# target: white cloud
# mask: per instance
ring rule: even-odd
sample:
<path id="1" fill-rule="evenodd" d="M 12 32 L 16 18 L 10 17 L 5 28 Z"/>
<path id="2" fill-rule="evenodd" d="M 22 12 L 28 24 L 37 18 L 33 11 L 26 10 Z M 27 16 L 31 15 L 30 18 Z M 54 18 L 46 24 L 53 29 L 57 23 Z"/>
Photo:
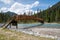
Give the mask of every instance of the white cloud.
<path id="1" fill-rule="evenodd" d="M 36 6 L 35 7 L 39 5 L 39 1 L 37 1 L 33 3 L 32 6 Z"/>
<path id="2" fill-rule="evenodd" d="M 21 14 L 23 13 L 25 9 L 25 5 L 24 5 L 20 3 L 16 2 L 11 6 L 12 7 L 8 10 L 14 12 L 18 14 L 22 13 Z"/>
<path id="3" fill-rule="evenodd" d="M 14 12 L 18 14 L 23 14 L 25 12 L 30 11 L 28 10 L 33 11 L 32 9 L 33 7 L 37 7 L 39 3 L 37 0 L 36 2 L 35 2 L 32 4 L 27 4 L 25 5 L 21 3 L 16 2 L 11 6 L 12 7 L 8 10 Z"/>
<path id="4" fill-rule="evenodd" d="M 7 12 L 9 10 L 7 8 L 3 7 L 0 9 L 0 11 Z"/>
<path id="5" fill-rule="evenodd" d="M 2 2 L 6 4 L 10 4 L 14 1 L 12 0 L 0 0 Z"/>
<path id="6" fill-rule="evenodd" d="M 23 14 L 25 12 L 28 14 L 29 11 L 34 12 L 32 9 L 33 7 L 37 7 L 39 4 L 39 2 L 37 1 L 31 4 L 25 4 L 25 5 L 21 3 L 16 2 L 13 4 L 11 4 L 13 5 L 9 8 L 2 7 L 1 10 L 5 12 L 5 11 L 9 11 L 14 12 L 18 14 Z M 6 1 L 7 1 L 8 0 L 6 0 Z M 9 1 L 9 3 L 10 3 L 10 2 Z"/>
<path id="7" fill-rule="evenodd" d="M 34 12 L 37 13 L 37 11 Z"/>

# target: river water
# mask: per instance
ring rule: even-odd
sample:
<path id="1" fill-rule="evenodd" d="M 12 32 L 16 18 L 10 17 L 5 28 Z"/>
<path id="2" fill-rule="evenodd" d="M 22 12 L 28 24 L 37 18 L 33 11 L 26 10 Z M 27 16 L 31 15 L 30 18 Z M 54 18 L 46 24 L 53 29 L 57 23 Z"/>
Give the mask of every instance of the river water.
<path id="1" fill-rule="evenodd" d="M 28 27 L 28 28 L 33 27 L 37 27 L 48 28 L 60 28 L 60 24 L 56 23 L 47 23 L 43 24 L 39 23 L 36 23 L 32 24 L 18 24 L 18 25 L 19 28 L 23 28 Z"/>
<path id="2" fill-rule="evenodd" d="M 27 28 L 33 27 L 37 27 L 48 28 L 60 28 L 60 24 L 56 23 L 43 23 L 45 24 L 37 23 L 33 23 L 31 24 L 18 24 L 18 28 L 25 28 L 29 27 Z M 1 26 L 4 24 L 0 23 L 0 27 Z"/>

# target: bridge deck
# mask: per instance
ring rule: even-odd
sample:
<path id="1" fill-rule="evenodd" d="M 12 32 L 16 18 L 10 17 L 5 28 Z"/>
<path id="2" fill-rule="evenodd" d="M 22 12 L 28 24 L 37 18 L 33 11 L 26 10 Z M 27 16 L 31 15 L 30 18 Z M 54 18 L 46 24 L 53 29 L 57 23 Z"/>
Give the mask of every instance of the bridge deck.
<path id="1" fill-rule="evenodd" d="M 16 16 L 16 15 L 12 17 L 11 16 L 11 20 L 9 20 L 1 27 L 6 28 L 7 28 L 7 26 L 11 23 L 12 23 L 13 20 L 17 21 L 20 20 L 37 20 L 42 23 L 44 23 L 43 19 L 33 16 L 32 16 L 20 15 Z"/>
<path id="2" fill-rule="evenodd" d="M 45 21 L 41 18 L 40 18 L 33 16 L 29 16 L 23 15 L 25 16 L 21 15 L 17 15 L 19 16 L 16 16 L 16 20 L 36 20 Z"/>

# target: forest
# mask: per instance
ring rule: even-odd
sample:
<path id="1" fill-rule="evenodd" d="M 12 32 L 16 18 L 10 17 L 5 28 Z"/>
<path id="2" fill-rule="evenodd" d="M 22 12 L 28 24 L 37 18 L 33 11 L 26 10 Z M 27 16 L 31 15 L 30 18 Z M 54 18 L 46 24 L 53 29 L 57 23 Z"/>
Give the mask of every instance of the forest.
<path id="1" fill-rule="evenodd" d="M 34 15 L 37 16 L 40 18 L 43 18 L 45 22 L 60 22 L 60 2 L 57 3 L 51 7 L 49 7 L 45 10 L 42 11 L 40 8 L 40 12 L 39 12 L 36 14 Z"/>
<path id="2" fill-rule="evenodd" d="M 7 12 L 2 12 L 1 10 L 0 15 L 0 23 L 4 23 L 8 20 L 14 15 L 16 14 L 14 13 L 9 11 Z"/>

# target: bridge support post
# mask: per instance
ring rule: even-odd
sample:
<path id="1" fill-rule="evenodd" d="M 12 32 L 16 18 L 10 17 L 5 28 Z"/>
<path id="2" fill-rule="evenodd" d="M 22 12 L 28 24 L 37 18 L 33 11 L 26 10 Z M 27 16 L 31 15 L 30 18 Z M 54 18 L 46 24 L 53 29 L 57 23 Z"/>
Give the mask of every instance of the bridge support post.
<path id="1" fill-rule="evenodd" d="M 17 21 L 15 21 L 16 29 L 18 29 Z"/>
<path id="2" fill-rule="evenodd" d="M 16 24 L 16 29 L 18 29 L 18 26 Z"/>
<path id="3" fill-rule="evenodd" d="M 10 27 L 8 28 L 11 28 L 11 24 L 10 22 Z"/>

